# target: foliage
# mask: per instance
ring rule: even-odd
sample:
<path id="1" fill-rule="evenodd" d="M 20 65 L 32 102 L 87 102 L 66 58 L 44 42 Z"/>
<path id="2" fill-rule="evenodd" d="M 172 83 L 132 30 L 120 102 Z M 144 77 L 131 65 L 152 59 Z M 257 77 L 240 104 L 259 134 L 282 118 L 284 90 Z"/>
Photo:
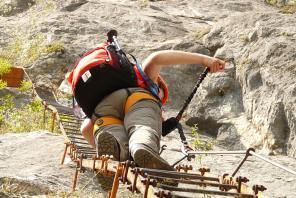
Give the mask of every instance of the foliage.
<path id="1" fill-rule="evenodd" d="M 65 50 L 64 44 L 60 41 L 55 41 L 51 43 L 46 46 L 44 43 L 45 39 L 45 35 L 41 34 L 39 34 L 35 36 L 31 42 L 31 44 L 28 50 L 27 51 L 27 55 L 29 62 L 33 62 L 40 58 L 42 54 L 48 54 L 57 52 L 61 52 Z"/>
<path id="2" fill-rule="evenodd" d="M 47 46 L 44 50 L 44 52 L 48 54 L 50 53 L 61 52 L 65 50 L 64 44 L 62 42 L 58 41 L 55 41 L 53 42 Z"/>
<path id="3" fill-rule="evenodd" d="M 276 7 L 280 8 L 281 12 L 287 14 L 292 14 L 296 12 L 296 5 L 295 3 L 290 5 L 285 5 L 285 1 L 273 0 L 265 0 L 266 3 Z"/>
<path id="4" fill-rule="evenodd" d="M 0 79 L 0 90 L 6 88 L 7 86 L 7 82 L 4 81 Z"/>
<path id="5" fill-rule="evenodd" d="M 11 70 L 12 65 L 11 64 L 9 60 L 5 58 L 0 57 L 0 75 L 2 75 L 10 72 Z"/>
<path id="6" fill-rule="evenodd" d="M 27 56 L 29 61 L 32 62 L 36 61 L 41 55 L 44 49 L 43 47 L 43 43 L 45 39 L 45 36 L 42 34 L 38 34 L 34 36 L 31 42 L 29 49 L 27 51 Z"/>
<path id="7" fill-rule="evenodd" d="M 281 12 L 287 14 L 291 14 L 296 13 L 296 5 L 287 5 L 282 7 L 281 8 Z"/>
<path id="8" fill-rule="evenodd" d="M 22 52 L 22 39 L 18 36 L 14 36 L 14 38 L 8 44 L 8 46 L 0 51 L 0 56 L 10 61 L 10 63 L 14 63 L 20 56 Z"/>
<path id="9" fill-rule="evenodd" d="M 199 150 L 208 151 L 213 149 L 213 147 L 214 143 L 212 141 L 208 142 L 204 140 L 201 139 L 198 133 L 197 129 L 198 129 L 197 125 L 194 125 L 191 129 L 193 137 L 194 137 L 193 146 L 194 144 L 195 149 Z"/>
<path id="10" fill-rule="evenodd" d="M 8 94 L 0 98 L 0 126 L 5 122 L 5 117 L 6 113 L 10 110 L 14 108 L 13 97 L 10 95 Z M 1 132 L 1 128 L 0 130 Z"/>
<path id="11" fill-rule="evenodd" d="M 195 33 L 195 37 L 199 40 L 200 39 L 210 32 L 211 29 L 208 27 L 204 28 L 202 28 L 197 30 Z"/>
<path id="12" fill-rule="evenodd" d="M 241 35 L 239 38 L 241 41 L 242 42 L 245 44 L 249 42 L 250 41 L 247 35 Z"/>
<path id="13" fill-rule="evenodd" d="M 33 196 L 33 197 L 37 196 L 41 194 L 47 194 L 52 192 L 45 187 L 39 187 L 35 184 L 29 181 L 16 179 L 14 178 L 10 178 L 4 177 L 6 178 L 0 178 L 0 194 L 3 193 L 9 197 L 29 197 Z"/>
<path id="14" fill-rule="evenodd" d="M 52 118 L 50 112 L 46 112 L 44 120 L 44 114 L 42 101 L 33 98 L 26 104 L 21 105 L 20 107 L 16 107 L 13 100 L 14 98 L 12 95 L 8 94 L 0 98 L 0 134 L 11 132 L 17 132 L 15 133 L 33 131 L 43 129 L 49 129 L 52 124 L 52 119 L 46 119 L 48 118 Z M 57 131 L 56 127 L 53 131 Z"/>
<path id="15" fill-rule="evenodd" d="M 41 0 L 35 0 L 36 2 L 36 6 L 40 8 L 44 13 L 43 14 L 51 11 L 55 8 L 56 4 L 55 6 L 55 1 Z"/>
<path id="16" fill-rule="evenodd" d="M 11 40 L 7 47 L 0 50 L 0 66 L 10 64 L 10 63 L 22 65 L 31 64 L 37 60 L 43 55 L 56 52 L 62 52 L 65 50 L 64 43 L 60 41 L 54 41 L 46 45 L 46 35 L 39 33 L 29 38 L 22 38 L 25 37 L 18 34 L 20 33 L 15 33 L 15 34 Z"/>
<path id="17" fill-rule="evenodd" d="M 41 102 L 31 98 L 28 104 L 24 104 L 20 106 L 15 106 L 13 99 L 14 99 L 12 95 L 8 95 L 0 97 L 0 133 L 11 132 L 25 132 L 42 129 L 50 129 L 50 126 L 52 126 L 53 122 L 51 113 L 47 111 L 44 118 L 43 110 L 42 112 L 43 107 Z M 25 64 L 30 63 L 37 60 L 43 54 L 44 54 L 62 51 L 64 50 L 64 45 L 61 41 L 56 41 L 47 46 L 46 47 L 44 43 L 45 39 L 45 35 L 41 34 L 37 34 L 28 42 L 23 42 L 27 39 L 20 39 L 19 35 L 14 37 L 14 38 L 5 49 L 0 49 L 0 74 L 9 72 L 11 67 L 11 63 Z M 28 92 L 32 90 L 32 82 L 26 81 L 22 81 L 21 86 L 16 89 L 20 92 Z M 0 89 L 6 88 L 7 83 L 0 79 Z"/>
<path id="18" fill-rule="evenodd" d="M 81 191 L 80 190 L 73 192 L 64 192 L 57 190 L 58 191 L 53 191 L 46 187 L 40 186 L 29 181 L 15 179 L 13 178 L 0 178 L 0 196 L 3 193 L 9 197 L 36 197 L 57 198 L 80 198 L 84 197 L 93 198 L 102 198 L 106 197 L 106 193 L 97 192 Z M 136 198 L 141 196 L 127 196 L 131 198 Z"/>
<path id="19" fill-rule="evenodd" d="M 23 80 L 21 83 L 20 88 L 19 86 L 18 91 L 23 92 L 27 92 L 31 89 L 33 85 L 31 81 L 27 81 Z"/>
<path id="20" fill-rule="evenodd" d="M 53 193 L 46 196 L 49 198 L 54 198 L 58 197 L 61 198 L 78 198 L 85 197 L 86 193 L 88 198 L 103 198 L 107 196 L 102 193 L 92 192 L 87 192 L 79 191 L 79 190 L 71 193 L 63 192 Z"/>
<path id="21" fill-rule="evenodd" d="M 277 0 L 265 0 L 265 2 L 269 4 L 274 5 L 277 3 Z"/>

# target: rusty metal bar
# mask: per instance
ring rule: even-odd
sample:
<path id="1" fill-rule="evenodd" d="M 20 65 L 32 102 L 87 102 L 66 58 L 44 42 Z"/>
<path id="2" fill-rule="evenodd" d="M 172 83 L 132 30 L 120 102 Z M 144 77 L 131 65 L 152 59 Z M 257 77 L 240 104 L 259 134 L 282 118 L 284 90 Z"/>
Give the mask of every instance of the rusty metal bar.
<path id="1" fill-rule="evenodd" d="M 78 137 L 70 135 L 67 137 L 80 140 L 85 140 L 83 141 L 88 142 L 81 136 L 82 137 Z"/>
<path id="2" fill-rule="evenodd" d="M 86 145 L 90 145 L 86 142 L 81 142 L 73 140 L 72 141 L 69 137 L 70 142 L 74 144 L 79 144 Z"/>
<path id="3" fill-rule="evenodd" d="M 120 163 L 117 167 L 117 171 L 116 171 L 112 187 L 112 190 L 111 190 L 109 198 L 116 198 L 117 190 L 118 192 L 119 182 L 119 178 L 122 176 L 123 172 L 123 165 L 121 164 Z"/>
<path id="4" fill-rule="evenodd" d="M 73 132 L 67 131 L 66 134 L 73 135 L 75 136 L 73 137 L 77 136 L 81 137 L 82 135 L 79 130 L 79 133 L 75 132 Z"/>
<path id="5" fill-rule="evenodd" d="M 141 172 L 148 175 L 155 175 L 165 177 L 176 178 L 180 178 L 197 179 L 204 180 L 215 181 L 219 181 L 219 179 L 215 177 L 210 177 L 202 176 L 198 174 L 188 173 L 182 173 L 175 171 L 167 171 L 163 170 L 151 169 L 140 168 Z"/>
<path id="6" fill-rule="evenodd" d="M 125 168 L 117 162 L 112 161 L 109 156 L 99 156 L 96 158 L 92 158 L 97 153 L 94 149 L 85 145 L 89 145 L 79 132 L 78 126 L 82 120 L 77 118 L 71 114 L 63 114 L 53 109 L 51 105 L 47 107 L 45 102 L 45 111 L 50 110 L 53 116 L 52 131 L 54 130 L 55 120 L 56 118 L 63 133 L 70 141 L 66 146 L 63 156 L 62 163 L 63 163 L 68 149 L 71 159 L 76 163 L 76 167 L 72 189 L 75 190 L 78 178 L 79 172 L 83 172 L 88 162 L 87 157 L 89 157 L 93 159 L 91 166 L 95 172 L 96 168 L 96 164 L 98 167 L 98 173 L 106 175 L 116 172 L 116 175 L 113 182 L 112 190 L 109 194 L 110 198 L 115 198 L 118 190 L 119 178 L 122 177 L 123 181 L 132 183 L 131 190 L 134 191 L 140 190 L 147 197 L 162 197 L 169 198 L 172 194 L 168 190 L 173 191 L 198 193 L 211 194 L 226 195 L 244 197 L 254 197 L 254 195 L 230 192 L 223 191 L 229 189 L 236 189 L 240 188 L 238 184 L 233 183 L 229 184 L 225 183 L 219 183 L 220 181 L 218 177 L 205 176 L 195 173 L 182 173 L 174 171 L 169 171 L 152 169 L 136 168 L 132 168 L 133 166 L 129 168 L 130 164 L 126 164 Z M 158 184 L 157 180 L 166 180 L 186 184 L 191 184 L 203 187 L 217 187 L 221 190 L 219 191 L 200 189 L 180 188 L 163 184 Z M 182 152 L 185 156 L 176 163 L 178 163 L 186 158 L 193 157 L 198 154 L 246 154 L 245 151 L 191 151 L 187 152 Z M 159 193 L 154 194 L 154 192 L 160 187 Z M 114 169 L 117 165 L 117 170 L 121 169 L 121 171 L 117 171 Z M 186 172 L 189 167 L 185 167 L 184 171 Z M 146 183 L 141 183 L 141 180 L 146 181 Z M 46 114 L 44 114 L 44 121 L 46 118 Z M 261 188 L 256 187 L 257 191 Z M 95 163 L 98 158 L 98 163 L 98 164 Z"/>
<path id="7" fill-rule="evenodd" d="M 57 112 L 55 111 L 53 111 L 52 114 L 52 119 L 51 132 L 55 131 L 54 130 L 56 117 Z"/>
<path id="8" fill-rule="evenodd" d="M 60 116 L 62 121 L 65 123 L 74 123 L 72 124 L 78 123 L 83 121 L 83 119 L 79 118 L 78 118 L 73 115 L 67 114 L 69 115 L 61 114 L 59 113 Z"/>
<path id="9" fill-rule="evenodd" d="M 194 155 L 201 154 L 246 154 L 246 151 L 242 150 L 239 150 L 235 151 L 189 151 L 186 153 Z"/>
<path id="10" fill-rule="evenodd" d="M 182 161 L 189 156 L 186 155 L 184 156 L 180 159 L 175 162 L 175 163 L 171 165 L 173 167 Z"/>
<path id="11" fill-rule="evenodd" d="M 64 117 L 61 117 L 61 121 L 64 123 L 76 125 L 82 122 L 80 121 L 82 120 L 79 120 L 74 117 L 66 117 L 68 118 Z"/>
<path id="12" fill-rule="evenodd" d="M 64 129 L 68 132 L 66 133 L 73 134 L 80 134 L 81 136 L 81 133 L 79 129 L 75 128 L 70 128 L 66 126 L 64 126 Z"/>
<path id="13" fill-rule="evenodd" d="M 83 144 L 83 142 L 77 142 L 76 140 L 75 144 L 76 148 L 83 149 L 89 149 L 95 151 L 93 148 L 88 145 Z M 72 141 L 71 143 L 73 143 Z"/>
<path id="14" fill-rule="evenodd" d="M 43 126 L 45 130 L 46 124 L 46 111 L 47 109 L 45 101 L 43 104 L 44 108 L 43 115 Z"/>
<path id="15" fill-rule="evenodd" d="M 79 149 L 78 147 L 77 152 L 83 154 L 85 153 L 86 155 L 86 153 L 95 154 L 96 152 L 92 150 L 88 149 Z"/>
<path id="16" fill-rule="evenodd" d="M 80 160 L 78 159 L 79 160 L 75 160 L 76 164 L 76 167 L 73 181 L 72 192 L 74 192 L 76 188 L 78 176 L 79 171 L 80 167 Z"/>
<path id="17" fill-rule="evenodd" d="M 200 193 L 216 195 L 231 196 L 236 197 L 253 198 L 254 198 L 254 195 L 250 194 L 239 193 L 233 192 L 220 191 L 212 190 L 199 189 L 185 188 L 175 187 L 162 184 L 160 184 L 159 187 L 165 190 L 173 191 L 178 192 L 183 192 L 196 193 Z M 177 197 L 178 196 L 174 194 L 173 197 Z"/>
<path id="18" fill-rule="evenodd" d="M 193 169 L 192 165 L 179 165 L 175 167 L 178 172 L 181 172 L 182 169 L 186 174 L 189 170 L 192 171 Z"/>
<path id="19" fill-rule="evenodd" d="M 67 141 L 65 144 L 65 149 L 62 157 L 61 164 L 64 164 L 64 162 L 67 152 L 68 148 L 70 145 L 69 141 L 68 143 Z"/>
<path id="20" fill-rule="evenodd" d="M 124 165 L 124 168 L 122 178 L 122 182 L 124 185 L 127 181 L 127 177 L 128 171 L 130 167 L 130 162 L 131 161 L 127 160 Z"/>
<path id="21" fill-rule="evenodd" d="M 95 154 L 96 152 L 96 151 L 90 148 L 79 147 L 78 145 L 78 148 L 75 144 L 76 147 L 75 147 L 77 151 L 77 152 L 81 153 L 86 152 Z"/>
<path id="22" fill-rule="evenodd" d="M 63 121 L 61 121 L 65 128 L 69 128 L 67 129 L 72 130 L 80 131 L 80 127 L 82 125 L 78 123 L 74 125 L 75 124 L 70 123 L 66 123 Z"/>
<path id="23" fill-rule="evenodd" d="M 250 148 L 246 151 L 245 156 L 238 166 L 232 174 L 232 176 L 233 178 L 242 166 L 249 156 L 251 156 L 250 151 L 256 151 L 252 148 Z"/>
<path id="24" fill-rule="evenodd" d="M 86 158 L 91 158 L 92 155 L 96 153 L 90 152 L 86 152 L 82 151 L 84 152 L 80 151 L 76 151 L 76 153 L 82 155 L 80 154 L 84 154 L 88 157 Z"/>
<path id="25" fill-rule="evenodd" d="M 169 178 L 169 179 L 166 177 L 157 176 L 153 175 L 149 175 L 147 176 L 153 179 L 159 180 L 163 180 L 175 182 L 186 184 L 199 185 L 203 185 L 215 187 L 220 187 L 232 189 L 237 189 L 237 186 L 228 184 L 223 184 L 210 182 L 196 181 L 181 179 Z"/>

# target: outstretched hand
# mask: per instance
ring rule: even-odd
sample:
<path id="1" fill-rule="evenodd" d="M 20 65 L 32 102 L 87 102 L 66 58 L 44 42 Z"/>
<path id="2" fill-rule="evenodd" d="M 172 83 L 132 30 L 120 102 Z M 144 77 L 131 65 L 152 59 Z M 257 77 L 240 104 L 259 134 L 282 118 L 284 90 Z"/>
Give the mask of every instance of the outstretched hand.
<path id="1" fill-rule="evenodd" d="M 220 59 L 213 57 L 209 57 L 205 62 L 205 66 L 209 68 L 210 69 L 210 73 L 220 72 L 224 70 L 225 68 L 225 64 L 226 62 Z"/>

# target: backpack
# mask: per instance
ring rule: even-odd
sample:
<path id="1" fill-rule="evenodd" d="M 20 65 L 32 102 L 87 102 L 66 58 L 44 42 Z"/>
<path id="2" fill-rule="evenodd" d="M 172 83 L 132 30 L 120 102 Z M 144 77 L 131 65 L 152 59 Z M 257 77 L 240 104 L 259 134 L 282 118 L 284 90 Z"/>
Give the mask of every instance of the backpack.
<path id="1" fill-rule="evenodd" d="M 134 71 L 134 64 L 130 62 L 122 51 L 119 52 L 114 44 L 110 43 L 103 43 L 96 48 L 88 52 L 79 60 L 75 64 L 73 69 L 68 77 L 68 81 L 71 85 L 73 94 L 75 99 L 87 117 L 91 118 L 91 117 L 96 106 L 104 97 L 110 94 L 114 91 L 120 89 L 130 87 L 137 87 L 137 79 L 136 75 Z"/>

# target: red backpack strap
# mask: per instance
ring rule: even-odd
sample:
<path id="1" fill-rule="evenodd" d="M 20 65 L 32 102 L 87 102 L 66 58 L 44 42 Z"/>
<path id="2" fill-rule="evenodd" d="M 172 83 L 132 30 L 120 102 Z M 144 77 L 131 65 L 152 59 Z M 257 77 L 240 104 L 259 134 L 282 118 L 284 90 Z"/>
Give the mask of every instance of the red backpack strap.
<path id="1" fill-rule="evenodd" d="M 165 105 L 169 97 L 169 92 L 168 87 L 164 79 L 159 75 L 157 80 L 158 82 L 159 87 L 163 90 L 164 94 L 164 97 L 162 99 L 162 104 Z"/>
<path id="2" fill-rule="evenodd" d="M 166 103 L 168 99 L 169 94 L 168 87 L 164 79 L 159 75 L 157 80 L 158 82 L 159 87 L 163 90 L 164 94 L 164 96 L 161 101 L 163 105 L 166 104 Z M 134 70 L 137 77 L 137 86 L 138 86 L 145 89 L 149 91 L 147 83 L 139 71 L 137 66 L 134 66 Z"/>

